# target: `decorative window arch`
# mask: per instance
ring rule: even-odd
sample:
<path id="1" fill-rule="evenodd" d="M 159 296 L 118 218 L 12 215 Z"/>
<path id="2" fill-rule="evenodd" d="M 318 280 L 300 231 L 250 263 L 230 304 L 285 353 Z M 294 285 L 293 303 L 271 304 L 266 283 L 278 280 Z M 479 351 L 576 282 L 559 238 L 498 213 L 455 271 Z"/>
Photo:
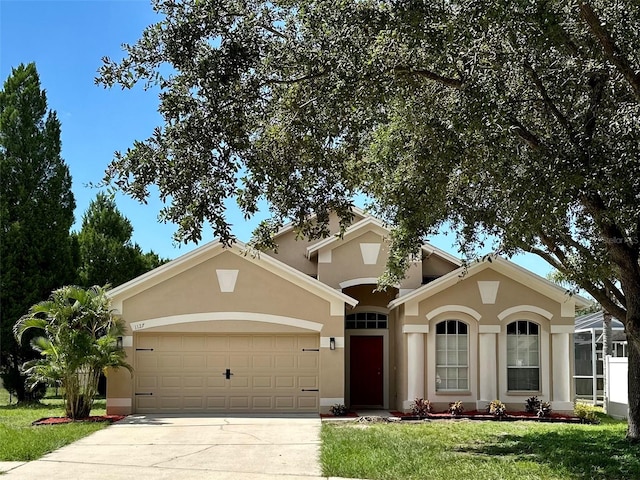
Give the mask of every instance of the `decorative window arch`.
<path id="1" fill-rule="evenodd" d="M 527 320 L 517 320 L 507 324 L 507 390 L 512 391 L 540 391 L 540 333 L 541 327 L 537 323 Z"/>
<path id="2" fill-rule="evenodd" d="M 469 391 L 469 325 L 463 321 L 457 320 L 445 320 L 436 324 L 436 391 Z"/>

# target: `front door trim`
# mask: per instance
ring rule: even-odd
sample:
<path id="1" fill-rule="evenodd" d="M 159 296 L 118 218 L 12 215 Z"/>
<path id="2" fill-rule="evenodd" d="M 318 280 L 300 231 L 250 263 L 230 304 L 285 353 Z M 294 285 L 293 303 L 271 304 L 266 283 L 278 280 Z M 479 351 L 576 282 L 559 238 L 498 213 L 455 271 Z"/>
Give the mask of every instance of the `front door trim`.
<path id="1" fill-rule="evenodd" d="M 351 370 L 350 361 L 350 354 L 351 336 L 383 336 L 383 342 L 383 409 L 389 409 L 389 379 L 390 375 L 389 364 L 389 329 L 349 329 L 344 331 L 346 336 L 345 349 L 345 398 L 347 406 L 351 404 L 350 391 L 350 374 Z"/>

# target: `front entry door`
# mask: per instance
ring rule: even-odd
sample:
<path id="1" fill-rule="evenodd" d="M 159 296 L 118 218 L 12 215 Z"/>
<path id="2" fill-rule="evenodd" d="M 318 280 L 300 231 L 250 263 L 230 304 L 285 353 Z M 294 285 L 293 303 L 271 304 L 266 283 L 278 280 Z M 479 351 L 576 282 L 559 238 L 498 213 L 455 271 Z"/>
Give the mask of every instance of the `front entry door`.
<path id="1" fill-rule="evenodd" d="M 351 406 L 382 407 L 384 402 L 383 387 L 383 336 L 358 336 L 352 335 L 350 339 L 350 400 Z"/>

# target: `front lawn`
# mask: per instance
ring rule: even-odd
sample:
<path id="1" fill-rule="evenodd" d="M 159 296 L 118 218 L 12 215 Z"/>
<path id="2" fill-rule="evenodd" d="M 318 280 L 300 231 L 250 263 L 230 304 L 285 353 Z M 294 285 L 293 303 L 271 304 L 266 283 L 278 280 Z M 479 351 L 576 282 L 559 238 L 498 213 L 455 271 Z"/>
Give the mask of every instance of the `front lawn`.
<path id="1" fill-rule="evenodd" d="M 522 422 L 472 421 L 468 420 L 448 421 L 441 420 L 417 423 L 377 424 L 343 423 L 323 423 L 321 455 L 323 475 L 372 479 L 488 480 L 579 479 L 640 479 L 640 445 L 631 445 L 625 441 L 626 423 L 603 418 L 601 425 L 587 425 Z"/>
<path id="2" fill-rule="evenodd" d="M 0 388 L 0 461 L 25 461 L 38 459 L 45 454 L 90 434 L 107 426 L 106 422 L 78 422 L 60 425 L 31 426 L 32 422 L 44 417 L 64 416 L 64 410 L 62 406 L 62 399 L 49 396 L 44 398 L 41 405 L 19 407 L 14 403 L 9 404 L 9 395 L 5 389 Z M 104 415 L 106 406 L 104 400 L 97 400 L 91 415 Z"/>

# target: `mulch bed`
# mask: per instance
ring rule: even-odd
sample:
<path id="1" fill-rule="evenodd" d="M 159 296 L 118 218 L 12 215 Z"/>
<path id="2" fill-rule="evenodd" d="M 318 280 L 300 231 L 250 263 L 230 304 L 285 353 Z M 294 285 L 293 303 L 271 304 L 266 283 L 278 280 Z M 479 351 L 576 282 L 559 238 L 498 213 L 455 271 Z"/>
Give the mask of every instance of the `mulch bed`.
<path id="1" fill-rule="evenodd" d="M 390 414 L 399 417 L 404 420 L 417 420 L 428 419 L 432 420 L 455 419 L 483 420 L 498 421 L 516 421 L 520 420 L 557 423 L 555 422 L 572 423 L 583 423 L 582 419 L 569 415 L 556 413 L 552 413 L 547 417 L 538 417 L 535 413 L 521 412 L 508 412 L 502 417 L 496 417 L 484 411 L 471 410 L 459 415 L 452 415 L 447 412 L 431 413 L 424 417 L 419 417 L 415 416 L 410 413 L 395 411 Z"/>
<path id="2" fill-rule="evenodd" d="M 48 417 L 42 418 L 32 422 L 32 425 L 50 425 L 63 424 L 75 422 L 107 422 L 111 423 L 116 422 L 126 417 L 122 415 L 103 415 L 101 416 L 91 416 L 81 419 L 74 420 L 68 417 Z"/>
<path id="3" fill-rule="evenodd" d="M 348 412 L 347 414 L 339 416 L 334 415 L 329 413 L 327 414 L 320 414 L 321 419 L 322 418 L 356 418 L 360 416 L 357 413 L 353 412 Z"/>

